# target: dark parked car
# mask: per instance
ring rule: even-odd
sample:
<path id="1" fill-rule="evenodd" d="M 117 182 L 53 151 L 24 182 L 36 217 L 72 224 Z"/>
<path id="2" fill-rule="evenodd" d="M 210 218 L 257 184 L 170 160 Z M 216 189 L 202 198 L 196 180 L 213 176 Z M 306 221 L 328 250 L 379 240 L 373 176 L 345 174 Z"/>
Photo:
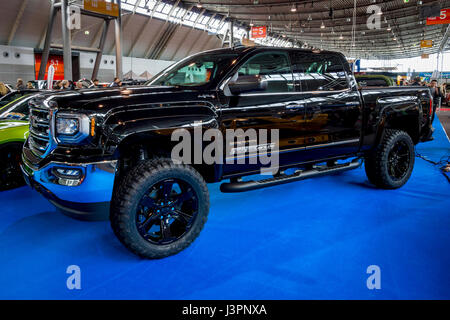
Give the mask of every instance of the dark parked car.
<path id="1" fill-rule="evenodd" d="M 13 101 L 18 99 L 25 95 L 27 95 L 33 93 L 38 92 L 38 90 L 32 89 L 26 89 L 24 90 L 17 90 L 11 91 L 5 95 L 1 97 L 0 98 L 0 108 L 4 107 L 5 106 Z"/>
<path id="2" fill-rule="evenodd" d="M 102 211 L 109 215 L 114 233 L 127 248 L 142 257 L 159 258 L 177 253 L 191 244 L 203 228 L 209 211 L 209 197 L 207 183 L 228 180 L 221 185 L 222 192 L 241 192 L 357 168 L 364 158 L 368 180 L 378 187 L 389 189 L 398 188 L 406 183 L 412 173 L 415 157 L 415 144 L 431 139 L 432 102 L 429 89 L 424 87 L 406 88 L 399 87 L 358 90 L 355 79 L 344 56 L 335 52 L 280 48 L 255 47 L 251 48 L 238 47 L 205 52 L 187 58 L 166 69 L 149 81 L 146 86 L 60 92 L 40 96 L 31 102 L 30 136 L 24 146 L 22 169 L 28 183 L 64 212 L 78 218 L 97 218 Z M 230 140 L 223 153 L 215 152 L 220 161 L 208 164 L 203 161 L 175 161 L 171 155 L 179 141 L 172 141 L 175 129 L 185 129 L 190 133 L 214 128 L 226 137 L 230 129 L 242 138 Z M 246 161 L 264 153 L 268 156 L 279 155 L 278 173 L 264 179 L 242 181 L 241 177 L 260 173 L 265 164 Z M 278 129 L 279 141 L 273 144 L 260 142 L 252 149 L 252 139 L 239 129 Z M 193 141 L 194 157 L 207 151 L 204 144 Z"/>
<path id="3" fill-rule="evenodd" d="M 392 79 L 386 76 L 382 75 L 357 75 L 355 76 L 356 80 L 361 87 L 389 87 L 394 85 L 394 83 Z"/>

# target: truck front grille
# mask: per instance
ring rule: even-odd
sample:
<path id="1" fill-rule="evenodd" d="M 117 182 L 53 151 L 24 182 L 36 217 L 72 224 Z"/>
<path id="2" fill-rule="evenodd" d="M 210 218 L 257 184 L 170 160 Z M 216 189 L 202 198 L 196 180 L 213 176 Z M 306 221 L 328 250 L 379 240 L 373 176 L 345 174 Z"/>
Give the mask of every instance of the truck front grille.
<path id="1" fill-rule="evenodd" d="M 30 109 L 29 144 L 32 151 L 37 155 L 42 156 L 47 150 L 49 146 L 50 136 L 50 114 L 49 109 L 31 104 Z"/>

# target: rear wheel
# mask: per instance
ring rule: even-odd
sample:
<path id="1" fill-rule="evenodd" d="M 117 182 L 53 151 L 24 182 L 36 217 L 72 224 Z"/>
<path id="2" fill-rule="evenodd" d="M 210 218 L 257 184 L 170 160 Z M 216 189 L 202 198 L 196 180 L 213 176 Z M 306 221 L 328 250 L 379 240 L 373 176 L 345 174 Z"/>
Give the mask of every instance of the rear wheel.
<path id="1" fill-rule="evenodd" d="M 20 167 L 21 157 L 21 146 L 17 145 L 0 148 L 0 191 L 8 190 L 25 185 L 25 181 L 24 181 Z"/>
<path id="2" fill-rule="evenodd" d="M 199 235 L 206 221 L 209 210 L 209 193 L 205 182 L 199 173 L 191 167 L 186 165 L 175 164 L 169 159 L 153 159 L 139 164 L 124 177 L 119 188 L 116 190 L 111 209 L 111 225 L 117 237 L 128 249 L 140 256 L 147 258 L 161 258 L 178 253 L 190 245 Z"/>
<path id="3" fill-rule="evenodd" d="M 375 150 L 365 157 L 365 170 L 369 181 L 378 187 L 386 189 L 393 189 L 401 187 L 407 182 L 411 175 L 413 169 L 415 158 L 414 144 L 411 138 L 406 132 L 399 130 L 395 130 L 387 129 L 382 140 Z"/>

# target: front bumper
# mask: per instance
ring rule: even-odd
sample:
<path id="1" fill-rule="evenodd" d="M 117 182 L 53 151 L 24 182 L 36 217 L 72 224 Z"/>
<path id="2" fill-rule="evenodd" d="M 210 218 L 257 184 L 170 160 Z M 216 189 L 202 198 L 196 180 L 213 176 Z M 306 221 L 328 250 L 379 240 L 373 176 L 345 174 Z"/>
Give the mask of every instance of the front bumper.
<path id="1" fill-rule="evenodd" d="M 113 191 L 117 165 L 117 160 L 88 163 L 77 163 L 51 162 L 39 168 L 34 166 L 23 156 L 21 167 L 25 180 L 29 186 L 35 189 L 64 213 L 72 217 L 83 220 L 103 220 L 109 218 L 109 209 Z M 79 175 L 74 179 L 64 177 L 64 179 L 55 175 L 55 169 L 78 171 Z"/>

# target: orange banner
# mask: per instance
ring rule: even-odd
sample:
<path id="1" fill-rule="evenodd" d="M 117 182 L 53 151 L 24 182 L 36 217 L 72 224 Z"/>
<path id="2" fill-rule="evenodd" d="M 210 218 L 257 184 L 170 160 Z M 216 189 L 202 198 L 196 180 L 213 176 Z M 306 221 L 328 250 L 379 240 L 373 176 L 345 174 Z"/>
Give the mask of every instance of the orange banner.
<path id="1" fill-rule="evenodd" d="M 63 80 L 64 78 L 64 67 L 63 56 L 57 55 L 49 55 L 49 56 L 46 68 L 44 81 L 45 80 L 47 80 L 48 70 L 49 66 L 53 64 L 55 69 L 55 72 L 53 80 Z M 41 63 L 42 55 L 43 54 L 37 53 L 35 55 L 35 78 L 37 81 L 40 67 Z"/>
<path id="2" fill-rule="evenodd" d="M 431 40 L 421 40 L 420 45 L 421 48 L 431 48 L 433 45 L 433 41 Z"/>
<path id="3" fill-rule="evenodd" d="M 119 15 L 119 8 L 117 4 L 115 3 L 107 2 L 104 0 L 84 0 L 83 8 L 88 11 L 89 11 L 105 15 L 113 16 L 118 17 Z"/>
<path id="4" fill-rule="evenodd" d="M 436 17 L 431 17 L 427 18 L 426 23 L 426 25 L 446 24 L 449 24 L 450 22 L 450 9 L 448 8 L 446 9 L 442 9 L 440 13 L 440 16 Z"/>
<path id="5" fill-rule="evenodd" d="M 267 34 L 267 30 L 266 26 L 259 26 L 257 27 L 252 27 L 251 30 L 251 37 L 254 38 L 265 38 Z"/>

